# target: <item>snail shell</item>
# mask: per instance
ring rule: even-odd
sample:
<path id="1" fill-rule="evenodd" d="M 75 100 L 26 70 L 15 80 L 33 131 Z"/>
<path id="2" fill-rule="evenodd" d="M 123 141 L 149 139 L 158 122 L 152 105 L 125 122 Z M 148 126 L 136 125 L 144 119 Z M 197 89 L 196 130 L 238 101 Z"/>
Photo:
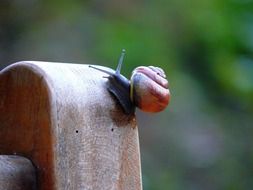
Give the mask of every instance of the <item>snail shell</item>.
<path id="1" fill-rule="evenodd" d="M 170 99 L 170 92 L 168 88 L 168 81 L 166 80 L 166 76 L 163 70 L 160 68 L 152 66 L 147 67 L 141 66 L 133 70 L 130 82 L 131 85 L 130 96 L 131 101 L 139 108 L 143 111 L 148 112 L 159 112 L 165 109 L 169 103 Z"/>

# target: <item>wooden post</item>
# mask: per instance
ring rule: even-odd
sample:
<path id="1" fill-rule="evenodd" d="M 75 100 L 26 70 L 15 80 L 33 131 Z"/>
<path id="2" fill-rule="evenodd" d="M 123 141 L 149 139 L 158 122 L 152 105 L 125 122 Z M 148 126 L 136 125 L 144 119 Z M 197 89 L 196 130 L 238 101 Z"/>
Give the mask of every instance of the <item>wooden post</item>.
<path id="1" fill-rule="evenodd" d="M 5 155 L 1 155 L 0 158 L 0 189 L 7 190 L 36 190 L 36 175 L 35 170 L 31 162 L 27 159 L 23 157 L 8 155 L 10 156 Z"/>
<path id="2" fill-rule="evenodd" d="M 26 61 L 13 64 L 0 72 L 0 154 L 15 154 L 22 155 L 32 160 L 36 166 L 38 171 L 38 190 L 68 190 L 72 189 L 77 190 L 138 190 L 142 189 L 138 132 L 134 116 L 126 116 L 116 101 L 109 93 L 106 89 L 106 83 L 107 79 L 103 78 L 104 74 L 85 65 L 42 62 L 30 62 Z"/>

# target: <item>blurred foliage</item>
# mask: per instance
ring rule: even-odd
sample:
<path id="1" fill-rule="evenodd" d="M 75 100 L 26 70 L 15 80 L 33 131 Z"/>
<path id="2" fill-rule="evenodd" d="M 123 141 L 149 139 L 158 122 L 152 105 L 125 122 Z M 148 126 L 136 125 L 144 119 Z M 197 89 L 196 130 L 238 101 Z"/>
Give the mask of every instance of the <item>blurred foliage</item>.
<path id="1" fill-rule="evenodd" d="M 194 0 L 190 1 L 184 0 L 158 1 L 130 0 L 88 1 L 74 0 L 70 1 L 64 0 L 25 0 L 0 0 L 0 60 L 1 68 L 16 61 L 25 60 L 37 60 L 104 65 L 115 68 L 122 48 L 128 50 L 123 71 L 124 75 L 129 76 L 133 68 L 140 65 L 154 65 L 164 68 L 170 81 L 170 87 L 172 95 L 171 105 L 166 111 L 155 115 L 137 112 L 139 125 L 142 160 L 143 180 L 144 190 L 170 189 L 175 190 L 202 190 L 226 190 L 249 189 L 253 188 L 253 157 L 252 144 L 253 124 L 253 2 L 249 0 Z"/>

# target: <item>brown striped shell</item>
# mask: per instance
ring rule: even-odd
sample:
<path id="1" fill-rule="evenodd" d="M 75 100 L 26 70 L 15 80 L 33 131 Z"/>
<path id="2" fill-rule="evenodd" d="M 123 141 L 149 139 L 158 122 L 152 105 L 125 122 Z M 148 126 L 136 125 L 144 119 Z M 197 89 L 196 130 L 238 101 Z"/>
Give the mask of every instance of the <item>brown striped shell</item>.
<path id="1" fill-rule="evenodd" d="M 132 75 L 130 81 L 131 85 L 130 90 L 130 97 L 132 102 L 143 111 L 148 112 L 159 112 L 165 109 L 169 103 L 170 99 L 170 92 L 168 88 L 168 82 L 166 78 L 166 76 L 164 72 L 161 68 L 152 66 L 147 67 L 141 66 L 135 69 L 132 73 Z"/>

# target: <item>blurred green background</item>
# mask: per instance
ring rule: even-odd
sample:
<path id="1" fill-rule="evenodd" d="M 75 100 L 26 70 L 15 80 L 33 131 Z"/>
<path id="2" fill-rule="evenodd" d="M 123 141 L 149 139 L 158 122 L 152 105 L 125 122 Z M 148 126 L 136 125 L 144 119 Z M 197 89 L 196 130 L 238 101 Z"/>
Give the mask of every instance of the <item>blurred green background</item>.
<path id="1" fill-rule="evenodd" d="M 134 0 L 83 1 L 79 0 L 0 0 L 0 62 L 1 68 L 17 61 L 26 60 L 35 60 L 59 62 L 68 62 L 84 64 L 97 64 L 115 68 L 122 48 L 127 50 L 123 74 L 128 76 L 135 67 L 141 65 L 152 65 L 162 67 L 165 71 L 169 80 L 172 96 L 170 105 L 164 112 L 157 114 L 148 114 L 137 111 L 141 149 L 143 182 L 144 190 L 246 190 L 253 189 L 253 144 L 252 140 L 253 128 L 253 1 L 249 0 L 170 0 L 166 1 Z"/>

